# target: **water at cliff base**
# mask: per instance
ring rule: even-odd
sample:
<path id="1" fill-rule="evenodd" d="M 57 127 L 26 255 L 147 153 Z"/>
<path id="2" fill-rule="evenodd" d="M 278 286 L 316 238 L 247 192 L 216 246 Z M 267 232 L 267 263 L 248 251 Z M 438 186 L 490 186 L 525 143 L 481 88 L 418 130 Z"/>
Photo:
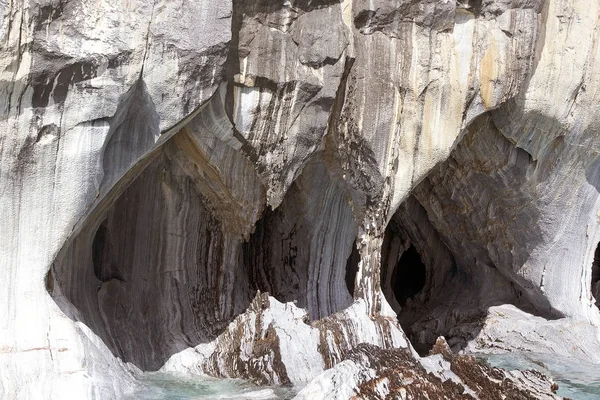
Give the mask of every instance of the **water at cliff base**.
<path id="1" fill-rule="evenodd" d="M 134 393 L 125 398 L 131 400 L 208 400 L 257 400 L 290 399 L 294 397 L 295 393 L 293 389 L 278 387 L 260 387 L 240 380 L 218 379 L 180 374 L 152 373 L 146 373 L 138 380 L 139 386 Z"/>
<path id="2" fill-rule="evenodd" d="M 250 383 L 239 380 L 225 379 L 219 379 L 180 374 L 152 373 L 146 373 L 138 380 L 139 385 L 135 392 L 126 398 L 130 400 L 232 400 L 257 400 L 292 399 L 299 389 L 279 387 L 258 387 Z M 512 353 L 500 355 L 475 355 L 480 359 L 485 360 L 489 365 L 510 370 L 519 370 L 534 369 L 552 378 L 559 386 L 558 395 L 576 400 L 600 400 L 600 370 L 597 365 L 584 363 L 580 361 L 527 353 Z"/>
<path id="3" fill-rule="evenodd" d="M 485 360 L 490 365 L 510 370 L 521 369 L 519 370 L 533 369 L 551 377 L 559 386 L 558 395 L 576 400 L 596 400 L 600 399 L 600 368 L 596 365 L 575 360 L 571 360 L 557 357 L 550 357 L 546 355 L 541 355 L 517 353 L 511 353 L 513 354 L 476 356 Z"/>

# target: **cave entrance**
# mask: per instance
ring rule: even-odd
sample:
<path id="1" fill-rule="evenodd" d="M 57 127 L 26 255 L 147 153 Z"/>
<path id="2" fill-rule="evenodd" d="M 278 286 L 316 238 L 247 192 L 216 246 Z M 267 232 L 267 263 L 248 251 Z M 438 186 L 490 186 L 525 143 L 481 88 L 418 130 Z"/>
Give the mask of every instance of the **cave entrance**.
<path id="1" fill-rule="evenodd" d="M 316 157 L 305 166 L 302 173 L 290 187 L 281 204 L 274 210 L 268 210 L 256 224 L 256 229 L 243 246 L 244 264 L 252 285 L 256 289 L 268 293 L 281 302 L 294 302 L 298 307 L 306 309 L 311 320 L 318 320 L 345 309 L 353 303 L 354 281 L 360 257 L 356 244 L 357 227 L 343 187 L 331 176 L 325 163 Z"/>
<path id="2" fill-rule="evenodd" d="M 85 216 L 76 226 L 73 234 L 63 245 L 46 276 L 47 290 L 64 313 L 73 320 L 82 322 L 101 339 L 114 356 L 145 371 L 158 371 L 173 354 L 215 340 L 238 315 L 246 311 L 255 295 L 254 287 L 243 264 L 242 239 L 249 237 L 266 200 L 265 189 L 253 163 L 233 143 L 231 137 L 221 135 L 227 130 L 222 90 L 215 94 L 205 107 L 180 130 L 161 144 L 155 142 L 158 115 L 148 108 L 152 102 L 142 82 L 135 90 L 142 89 L 143 103 L 133 101 L 140 96 L 129 93 L 121 103 L 109 130 L 101 158 L 103 173 L 96 196 Z M 140 114 L 153 123 L 139 125 Z"/>
<path id="3" fill-rule="evenodd" d="M 407 300 L 422 291 L 426 282 L 426 267 L 415 247 L 411 244 L 409 248 L 402 254 L 395 267 L 392 277 L 392 284 L 393 292 L 400 306 L 404 306 Z"/>
<path id="4" fill-rule="evenodd" d="M 443 269 L 447 254 L 436 252 L 437 248 L 430 243 L 423 241 L 421 235 L 409 235 L 413 226 L 409 221 L 393 220 L 387 226 L 382 246 L 381 288 L 389 304 L 399 317 L 411 314 L 410 323 L 416 316 L 412 307 L 407 307 L 407 301 L 412 298 L 412 305 L 422 304 L 430 299 L 433 271 L 428 270 L 428 266 L 440 264 Z"/>
<path id="5" fill-rule="evenodd" d="M 347 260 L 346 267 L 345 276 L 346 286 L 351 296 L 354 296 L 354 291 L 356 275 L 358 270 L 358 265 L 360 261 L 360 254 L 358 250 L 356 240 L 352 247 L 351 253 Z"/>
<path id="6" fill-rule="evenodd" d="M 72 318 L 81 321 L 99 336 L 115 356 L 146 371 L 158 371 L 174 353 L 214 340 L 250 303 L 253 293 L 243 269 L 239 264 L 241 245 L 237 235 L 223 230 L 221 221 L 200 188 L 201 176 L 193 175 L 187 167 L 188 158 L 176 141 L 169 141 L 141 173 L 113 200 L 101 205 L 98 217 L 90 218 L 80 232 L 68 242 L 58 255 L 49 274 L 48 287 L 52 296 L 72 304 L 63 310 Z"/>
<path id="7" fill-rule="evenodd" d="M 600 309 L 600 242 L 595 251 L 592 266 L 591 288 L 591 292 L 594 297 L 596 306 Z"/>

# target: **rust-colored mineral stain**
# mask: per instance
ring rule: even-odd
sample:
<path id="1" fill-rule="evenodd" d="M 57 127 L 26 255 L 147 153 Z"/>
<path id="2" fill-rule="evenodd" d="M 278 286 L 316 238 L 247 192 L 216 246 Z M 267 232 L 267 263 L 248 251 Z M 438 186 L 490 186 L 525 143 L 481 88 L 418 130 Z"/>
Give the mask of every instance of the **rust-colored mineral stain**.
<path id="1" fill-rule="evenodd" d="M 485 52 L 484 56 L 481 61 L 480 68 L 480 92 L 483 104 L 487 109 L 491 109 L 495 104 L 495 98 L 496 84 L 498 77 L 498 66 L 497 61 L 498 57 L 498 53 L 495 42 L 492 38 Z"/>

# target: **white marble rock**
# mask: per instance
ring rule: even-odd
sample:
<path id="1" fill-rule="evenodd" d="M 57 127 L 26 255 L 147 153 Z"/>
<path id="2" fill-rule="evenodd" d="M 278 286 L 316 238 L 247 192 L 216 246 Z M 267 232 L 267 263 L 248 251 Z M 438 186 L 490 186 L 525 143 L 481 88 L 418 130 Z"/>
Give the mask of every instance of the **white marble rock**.
<path id="1" fill-rule="evenodd" d="M 443 381 L 458 391 L 450 363 L 418 356 L 444 335 L 453 350 L 505 352 L 518 349 L 599 363 L 600 313 L 595 301 L 600 257 L 595 255 L 600 239 L 599 89 L 598 0 L 353 0 L 165 1 L 0 0 L 0 399 L 121 398 L 135 391 L 141 371 L 174 371 L 251 380 L 261 384 L 308 384 L 299 398 L 336 395 L 346 399 L 359 386 L 375 397 L 385 397 L 396 383 L 388 367 L 360 353 L 402 356 L 414 373 L 437 364 L 434 386 Z M 519 373 L 497 372 L 527 383 L 519 390 L 552 398 L 545 378 Z M 423 284 L 402 272 L 404 256 L 414 249 L 419 255 Z"/>

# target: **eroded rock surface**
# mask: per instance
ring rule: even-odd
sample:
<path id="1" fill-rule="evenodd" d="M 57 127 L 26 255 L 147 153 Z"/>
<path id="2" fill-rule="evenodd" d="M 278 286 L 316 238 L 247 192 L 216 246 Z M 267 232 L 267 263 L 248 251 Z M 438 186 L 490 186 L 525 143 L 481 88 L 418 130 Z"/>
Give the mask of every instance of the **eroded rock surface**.
<path id="1" fill-rule="evenodd" d="M 0 257 L 0 398 L 120 398 L 135 385 L 132 373 L 158 369 L 252 380 L 260 384 L 304 384 L 315 378 L 330 389 L 373 396 L 404 395 L 418 390 L 398 376 L 413 376 L 434 398 L 483 397 L 483 386 L 499 396 L 549 396 L 544 378 L 526 373 L 514 375 L 480 366 L 467 356 L 444 354 L 421 360 L 441 334 L 454 350 L 538 351 L 600 362 L 598 243 L 600 239 L 597 105 L 600 91 L 597 71 L 600 2 L 583 0 L 362 0 L 222 1 L 218 2 L 35 0 L 0 2 L 0 214 L 3 241 Z M 576 333 L 569 349 L 556 347 L 571 326 Z M 348 379 L 344 387 L 331 379 Z"/>
<path id="2" fill-rule="evenodd" d="M 443 338 L 439 338 L 432 350 L 432 355 L 422 361 L 423 365 L 406 349 L 396 349 L 384 350 L 372 345 L 361 344 L 348 354 L 346 359 L 318 377 L 304 388 L 294 399 L 300 400 L 305 399 L 390 399 L 394 398 L 409 399 L 413 398 L 444 399 L 560 399 L 552 392 L 558 389 L 552 381 L 536 371 L 508 371 L 490 367 L 477 361 L 473 356 L 453 354 Z M 433 368 L 438 365 L 439 369 Z"/>

